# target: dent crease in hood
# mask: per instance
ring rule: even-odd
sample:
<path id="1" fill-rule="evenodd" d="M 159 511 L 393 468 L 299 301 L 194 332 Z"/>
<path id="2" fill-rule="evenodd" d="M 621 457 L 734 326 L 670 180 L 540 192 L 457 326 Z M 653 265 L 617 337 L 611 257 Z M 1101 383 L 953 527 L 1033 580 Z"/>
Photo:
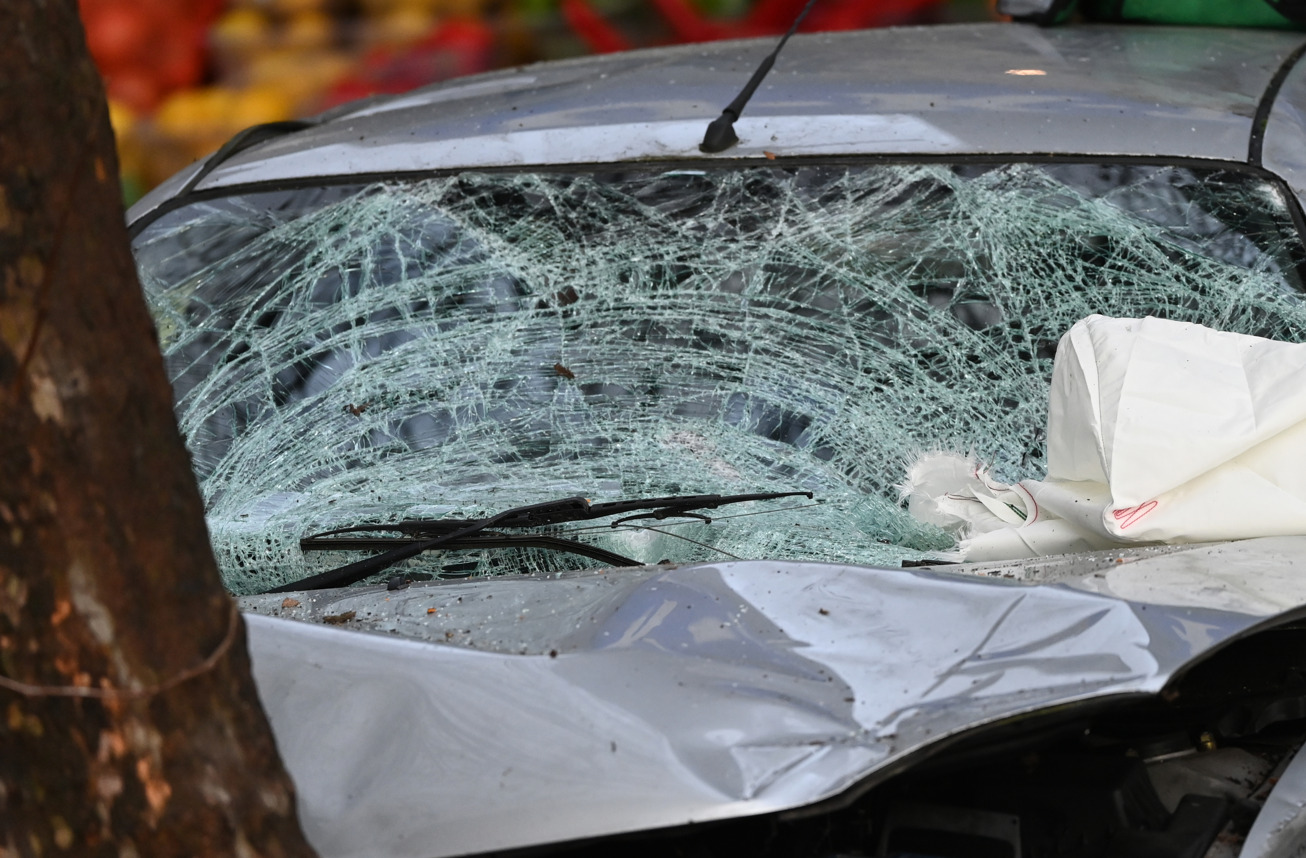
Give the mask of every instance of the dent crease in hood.
<path id="1" fill-rule="evenodd" d="M 1037 585 L 986 576 L 1014 574 L 980 567 L 972 575 L 772 561 L 608 570 L 550 578 L 510 578 L 346 591 L 245 598 L 255 678 L 288 769 L 296 780 L 304 829 L 323 856 L 438 856 L 472 853 L 789 810 L 838 797 L 947 739 L 979 726 L 1075 702 L 1159 692 L 1187 667 L 1291 605 L 1306 605 L 1306 586 L 1276 572 L 1263 585 L 1220 575 L 1220 556 L 1234 569 L 1287 571 L 1306 539 L 1283 538 L 1225 545 L 1101 552 L 1058 565 L 1054 558 L 1023 577 Z M 1135 599 L 1115 593 L 1110 571 L 1128 565 L 1134 581 Z M 258 613 L 325 620 L 325 625 Z"/>

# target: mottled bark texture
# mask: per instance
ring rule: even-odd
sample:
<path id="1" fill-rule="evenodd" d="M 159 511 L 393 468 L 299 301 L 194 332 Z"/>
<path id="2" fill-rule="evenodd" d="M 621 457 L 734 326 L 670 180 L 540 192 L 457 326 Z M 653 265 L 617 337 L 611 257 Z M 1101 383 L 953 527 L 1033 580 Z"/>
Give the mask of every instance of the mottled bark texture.
<path id="1" fill-rule="evenodd" d="M 169 389 L 134 271 L 123 224 L 112 139 L 100 83 L 86 51 L 75 0 L 3 0 L 0 4 L 0 856 L 283 856 L 312 854 L 299 831 L 293 795 L 250 679 L 243 627 L 222 588 L 204 531 L 202 505 L 171 410 Z"/>

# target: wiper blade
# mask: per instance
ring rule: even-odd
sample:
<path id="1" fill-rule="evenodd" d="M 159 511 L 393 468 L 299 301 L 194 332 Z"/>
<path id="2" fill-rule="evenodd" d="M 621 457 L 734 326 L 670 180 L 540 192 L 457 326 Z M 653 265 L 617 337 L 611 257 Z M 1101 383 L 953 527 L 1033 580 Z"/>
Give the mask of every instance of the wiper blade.
<path id="1" fill-rule="evenodd" d="M 714 509 L 727 504 L 796 496 L 812 497 L 812 492 L 798 491 L 719 495 L 715 494 L 674 496 L 592 504 L 580 496 L 512 508 L 492 516 L 478 519 L 449 519 L 408 521 L 390 524 L 367 524 L 321 532 L 304 539 L 315 540 L 336 534 L 358 532 L 396 531 L 415 538 L 374 556 L 270 589 L 267 594 L 347 586 L 384 570 L 394 564 L 432 549 L 446 547 L 492 527 L 505 528 L 534 527 L 604 518 L 630 512 L 648 511 L 636 518 L 648 517 L 658 519 L 681 516 L 707 519 L 693 511 L 703 509 Z"/>
<path id="2" fill-rule="evenodd" d="M 574 539 L 546 534 L 510 534 L 493 531 L 481 531 L 473 535 L 439 545 L 440 550 L 473 550 L 483 548 L 537 548 L 575 554 L 612 566 L 639 566 L 640 561 Z M 301 549 L 306 551 L 323 550 L 387 550 L 398 545 L 419 541 L 420 537 L 410 536 L 388 537 L 314 537 L 305 537 L 300 542 Z"/>
<path id="3" fill-rule="evenodd" d="M 725 495 L 710 494 L 676 496 L 593 503 L 580 496 L 515 508 L 495 516 L 494 526 L 499 528 L 532 527 L 591 520 L 644 510 L 650 511 L 638 517 L 659 519 L 680 516 L 702 509 L 715 509 L 721 505 L 794 496 L 813 497 L 811 492 L 798 491 Z M 433 538 L 489 519 L 413 519 L 392 523 L 378 523 L 357 525 L 320 532 L 301 539 L 301 549 L 316 540 L 338 534 L 366 532 L 393 531 L 415 537 Z"/>

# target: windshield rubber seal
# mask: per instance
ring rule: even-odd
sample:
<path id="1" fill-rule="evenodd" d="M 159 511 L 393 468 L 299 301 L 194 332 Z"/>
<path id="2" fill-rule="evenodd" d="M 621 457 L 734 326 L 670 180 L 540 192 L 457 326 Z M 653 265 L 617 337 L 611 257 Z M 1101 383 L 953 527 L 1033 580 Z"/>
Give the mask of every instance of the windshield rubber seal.
<path id="1" fill-rule="evenodd" d="M 1050 153 L 919 154 L 895 153 L 891 155 L 816 155 L 775 158 L 743 158 L 726 160 L 705 158 L 661 159 L 563 164 L 514 165 L 428 170 L 369 172 L 301 177 L 226 185 L 180 193 L 146 212 L 128 225 L 129 238 L 134 241 L 150 224 L 173 211 L 194 203 L 248 194 L 351 185 L 368 185 L 442 178 L 469 172 L 488 174 L 521 173 L 591 173 L 621 170 L 737 170 L 758 167 L 869 165 L 954 164 L 958 165 L 1051 164 L 1151 165 L 1228 171 L 1245 173 L 1279 184 L 1300 209 L 1300 204 L 1282 177 L 1260 165 L 1228 160 L 1144 155 L 1135 156 Z"/>

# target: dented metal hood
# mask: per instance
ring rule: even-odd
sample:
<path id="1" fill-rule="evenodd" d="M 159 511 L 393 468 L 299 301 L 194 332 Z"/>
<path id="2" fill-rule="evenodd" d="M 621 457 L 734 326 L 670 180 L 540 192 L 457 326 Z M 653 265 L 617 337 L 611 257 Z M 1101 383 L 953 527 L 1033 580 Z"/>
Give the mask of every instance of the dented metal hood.
<path id="1" fill-rule="evenodd" d="M 914 571 L 776 561 L 605 570 L 547 578 L 525 577 L 246 598 L 254 674 L 286 764 L 296 781 L 304 830 L 323 856 L 439 856 L 475 853 L 805 808 L 845 799 L 978 729 L 1050 709 L 1156 694 L 1191 666 L 1240 636 L 1301 612 L 1306 604 L 1306 537 L 1218 545 L 1135 549 L 1011 564 Z"/>

